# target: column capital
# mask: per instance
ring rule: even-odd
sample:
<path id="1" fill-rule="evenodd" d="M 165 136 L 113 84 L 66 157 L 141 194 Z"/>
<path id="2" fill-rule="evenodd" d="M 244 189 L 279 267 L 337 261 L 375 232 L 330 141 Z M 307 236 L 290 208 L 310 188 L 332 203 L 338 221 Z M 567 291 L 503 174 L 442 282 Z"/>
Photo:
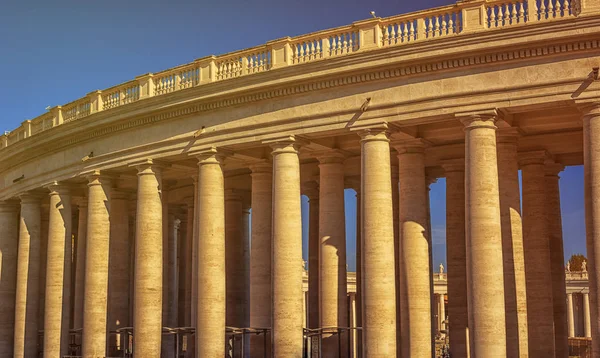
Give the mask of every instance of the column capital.
<path id="1" fill-rule="evenodd" d="M 348 155 L 346 152 L 338 149 L 334 149 L 315 153 L 315 155 L 320 164 L 341 164 L 347 159 Z"/>
<path id="2" fill-rule="evenodd" d="M 390 139 L 390 134 L 389 127 L 387 122 L 379 122 L 381 123 L 363 124 L 355 125 L 350 128 L 350 131 L 355 132 L 361 137 L 361 142 L 380 141 L 384 141 L 389 143 Z"/>
<path id="3" fill-rule="evenodd" d="M 26 192 L 24 193 L 18 195 L 18 196 L 20 200 L 21 204 L 41 204 L 41 203 L 43 196 L 44 195 L 36 193 L 30 192 Z"/>
<path id="4" fill-rule="evenodd" d="M 280 154 L 285 153 L 298 153 L 299 149 L 302 145 L 306 144 L 306 141 L 303 140 L 294 135 L 288 135 L 286 136 L 282 136 L 270 138 L 263 140 L 262 143 L 269 145 L 272 149 L 272 155 Z"/>
<path id="5" fill-rule="evenodd" d="M 423 153 L 427 147 L 431 146 L 430 142 L 424 139 L 420 138 L 416 138 L 416 139 L 397 141 L 392 142 L 391 145 L 398 152 L 398 156 L 405 154 Z"/>
<path id="6" fill-rule="evenodd" d="M 440 164 L 446 173 L 455 172 L 465 172 L 465 159 L 463 158 L 455 158 L 453 159 L 448 159 L 442 160 Z"/>
<path id="7" fill-rule="evenodd" d="M 258 162 L 252 163 L 249 165 L 249 169 L 252 171 L 251 175 L 253 179 L 256 175 L 263 174 L 267 174 L 272 175 L 273 167 L 272 169 L 272 165 L 271 161 L 263 160 Z"/>
<path id="8" fill-rule="evenodd" d="M 496 133 L 498 133 L 496 135 L 497 143 L 501 143 L 514 144 L 516 145 L 521 134 L 518 128 L 512 127 L 507 127 L 503 128 L 499 128 Z"/>
<path id="9" fill-rule="evenodd" d="M 213 146 L 201 148 L 189 154 L 189 155 L 194 156 L 198 159 L 198 166 L 209 164 L 217 164 L 222 165 L 226 157 L 231 156 L 233 153 L 230 151 L 220 148 Z"/>
<path id="10" fill-rule="evenodd" d="M 461 122 L 464 126 L 465 130 L 469 130 L 477 128 L 484 128 L 497 129 L 496 122 L 501 118 L 501 113 L 496 109 L 491 110 L 481 111 L 476 112 L 466 113 L 459 113 L 455 115 Z"/>
<path id="11" fill-rule="evenodd" d="M 581 111 L 584 117 L 595 117 L 600 116 L 600 102 L 578 102 L 577 104 L 577 108 Z"/>
<path id="12" fill-rule="evenodd" d="M 545 176 L 548 177 L 559 177 L 560 172 L 562 172 L 565 168 L 564 164 L 553 162 L 555 161 L 546 161 L 545 166 Z"/>
<path id="13" fill-rule="evenodd" d="M 549 158 L 548 153 L 544 150 L 539 150 L 537 151 L 533 151 L 518 153 L 518 158 L 519 166 L 521 167 L 529 165 L 535 165 L 539 164 L 544 165 Z"/>
<path id="14" fill-rule="evenodd" d="M 115 179 L 115 175 L 109 175 L 99 170 L 93 170 L 93 171 L 85 173 L 83 173 L 83 175 L 88 181 L 87 187 L 88 185 L 88 187 L 96 185 L 112 185 L 112 181 Z"/>
<path id="15" fill-rule="evenodd" d="M 160 161 L 150 158 L 140 160 L 131 162 L 127 166 L 136 168 L 138 171 L 138 175 L 157 174 L 161 173 L 163 169 L 164 169 L 170 165 Z"/>
<path id="16" fill-rule="evenodd" d="M 50 191 L 50 196 L 57 195 L 68 195 L 70 192 L 70 185 L 64 184 L 65 183 L 54 181 L 43 186 Z"/>

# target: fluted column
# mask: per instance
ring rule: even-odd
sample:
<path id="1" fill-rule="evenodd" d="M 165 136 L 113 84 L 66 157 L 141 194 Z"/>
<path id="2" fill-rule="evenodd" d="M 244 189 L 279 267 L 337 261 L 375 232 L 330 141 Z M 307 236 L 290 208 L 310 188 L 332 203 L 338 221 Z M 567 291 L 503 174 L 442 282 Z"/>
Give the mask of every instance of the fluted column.
<path id="1" fill-rule="evenodd" d="M 138 163 L 133 164 L 138 170 L 135 253 L 134 296 L 134 316 L 133 321 L 135 353 L 138 357 L 156 358 L 160 357 L 161 351 L 162 322 L 163 258 L 163 227 L 161 189 L 161 170 L 151 159 Z"/>
<path id="2" fill-rule="evenodd" d="M 38 316 L 39 307 L 40 269 L 45 270 L 45 267 L 40 268 L 40 245 L 41 215 L 40 198 L 34 195 L 26 194 L 20 196 L 21 204 L 19 223 L 19 230 L 15 303 L 14 320 L 14 358 L 33 358 L 38 356 L 38 330 L 42 328 Z"/>
<path id="3" fill-rule="evenodd" d="M 84 294 L 85 278 L 85 259 L 86 255 L 88 208 L 87 197 L 78 202 L 78 212 L 79 210 L 78 221 L 77 247 L 75 276 L 74 299 L 74 308 L 73 312 L 74 316 L 73 320 L 75 329 L 82 329 L 83 327 Z"/>
<path id="4" fill-rule="evenodd" d="M 226 326 L 240 328 L 249 326 L 248 322 L 245 285 L 244 245 L 242 231 L 243 221 L 242 214 L 242 198 L 239 192 L 232 190 L 225 191 L 225 252 L 226 274 Z"/>
<path id="5" fill-rule="evenodd" d="M 575 337 L 575 330 L 574 315 L 573 298 L 573 294 L 568 292 L 567 297 L 567 307 L 568 313 L 567 317 L 568 325 L 568 337 Z"/>
<path id="6" fill-rule="evenodd" d="M 363 244 L 362 257 L 362 282 L 368 283 L 368 287 L 363 290 L 362 314 L 363 332 L 363 357 L 396 357 L 396 318 L 394 264 L 395 266 L 394 251 L 393 207 L 392 201 L 390 161 L 390 149 L 387 129 L 387 125 L 383 124 L 380 128 L 365 129 L 360 131 L 361 139 L 361 192 L 362 240 Z"/>
<path id="7" fill-rule="evenodd" d="M 331 151 L 318 157 L 320 174 L 319 207 L 319 238 L 320 244 L 319 255 L 320 320 L 322 328 L 333 327 L 346 327 L 348 323 L 346 255 L 345 211 L 344 202 L 344 155 L 336 151 Z M 322 357 L 331 357 L 348 356 L 348 332 L 338 334 L 324 334 L 322 340 Z"/>
<path id="8" fill-rule="evenodd" d="M 519 161 L 522 171 L 523 195 L 523 226 L 525 267 L 527 291 L 527 304 L 529 335 L 529 354 L 533 357 L 547 357 L 554 356 L 554 332 L 551 263 L 548 225 L 547 220 L 548 213 L 544 163 L 546 159 L 546 153 L 543 151 L 522 153 Z"/>
<path id="9" fill-rule="evenodd" d="M 467 343 L 468 339 L 468 310 L 466 285 L 467 287 L 465 225 L 465 212 L 464 208 L 465 198 L 465 160 L 461 159 L 448 160 L 443 163 L 443 167 L 446 177 L 446 248 L 448 272 L 447 276 L 449 329 L 452 333 L 449 337 L 451 355 L 457 357 L 468 357 Z"/>
<path id="10" fill-rule="evenodd" d="M 201 358 L 223 357 L 225 353 L 226 288 L 225 282 L 226 278 L 225 255 L 226 248 L 225 235 L 225 213 L 224 182 L 222 164 L 224 158 L 216 149 L 212 148 L 199 153 L 199 172 L 197 188 L 197 226 L 198 234 L 196 238 L 197 256 L 197 301 L 193 301 L 196 315 L 196 357 Z"/>
<path id="11" fill-rule="evenodd" d="M 319 196 L 319 187 L 316 182 L 312 182 L 310 187 L 305 193 L 309 199 L 309 220 L 308 265 L 308 296 L 308 307 L 309 313 L 308 324 L 309 328 L 315 329 L 320 327 L 320 313 L 319 270 L 319 209 L 320 205 Z"/>
<path id="12" fill-rule="evenodd" d="M 593 347 L 593 357 L 600 356 L 600 244 L 600 179 L 600 133 L 600 104 L 596 103 L 583 108 L 584 166 L 585 192 L 586 227 L 586 244 L 587 250 L 590 299 L 591 334 Z"/>
<path id="13" fill-rule="evenodd" d="M 82 356 L 86 358 L 94 358 L 108 355 L 106 350 L 107 342 L 107 326 L 108 294 L 110 245 L 110 207 L 111 183 L 109 179 L 101 176 L 100 173 L 94 173 L 88 176 L 88 209 L 85 278 L 83 314 Z"/>
<path id="14" fill-rule="evenodd" d="M 498 171 L 503 174 L 499 176 L 500 207 L 501 213 L 504 278 L 505 310 L 507 345 L 507 357 L 516 358 L 528 356 L 527 299 L 524 256 L 523 247 L 523 238 L 521 214 L 520 191 L 518 173 L 517 139 L 519 134 L 517 128 L 505 128 L 498 130 L 497 142 Z"/>
<path id="15" fill-rule="evenodd" d="M 0 270 L 1 275 L 0 284 L 0 356 L 7 357 L 13 356 L 13 350 L 15 327 L 15 308 L 17 269 L 17 256 L 19 225 L 18 217 L 19 209 L 18 203 L 2 201 L 0 204 Z"/>
<path id="16" fill-rule="evenodd" d="M 252 180 L 251 204 L 252 208 L 251 237 L 250 273 L 250 326 L 256 328 L 268 328 L 272 327 L 271 318 L 271 306 L 272 302 L 271 283 L 271 252 L 272 248 L 271 235 L 272 209 L 272 167 L 270 163 L 255 164 L 250 167 Z M 251 336 L 251 357 L 257 357 L 264 356 L 262 336 Z"/>
<path id="17" fill-rule="evenodd" d="M 496 144 L 496 117 L 494 113 L 464 116 L 466 150 L 465 155 L 465 219 L 466 225 L 467 279 L 470 355 L 474 358 L 506 357 L 506 337 L 502 248 L 502 241 Z"/>
<path id="18" fill-rule="evenodd" d="M 587 293 L 583 293 L 583 309 L 584 331 L 584 336 L 587 337 L 591 337 L 591 326 L 590 322 L 591 320 L 590 313 L 590 309 L 589 294 Z"/>
<path id="19" fill-rule="evenodd" d="M 293 136 L 269 142 L 272 148 L 273 164 L 273 249 L 272 253 L 273 321 L 272 341 L 273 345 L 273 357 L 301 358 L 302 354 L 302 339 L 303 335 L 302 318 L 302 276 L 303 272 L 300 176 L 300 167 L 298 153 L 298 144 Z"/>
<path id="20" fill-rule="evenodd" d="M 430 272 L 430 250 L 429 242 L 431 235 L 429 228 L 428 205 L 428 190 L 425 176 L 424 155 L 425 143 L 421 140 L 416 140 L 395 145 L 398 152 L 400 188 L 399 192 L 400 244 L 400 299 L 402 316 L 401 332 L 402 353 L 404 357 L 430 357 L 433 353 Z"/>
<path id="21" fill-rule="evenodd" d="M 47 255 L 45 309 L 44 328 L 44 345 L 43 349 L 45 357 L 59 357 L 68 353 L 69 331 L 71 271 L 71 228 L 72 220 L 70 192 L 68 188 L 57 184 L 49 185 L 50 195 L 49 222 Z"/>
<path id="22" fill-rule="evenodd" d="M 565 168 L 562 164 L 555 163 L 550 164 L 546 163 L 545 172 L 546 204 L 550 254 L 550 265 L 552 280 L 553 313 L 554 321 L 554 333 L 555 357 L 568 358 L 569 354 L 567 322 L 566 291 L 564 264 L 564 254 L 562 228 L 562 219 L 560 199 L 559 178 L 559 173 Z"/>

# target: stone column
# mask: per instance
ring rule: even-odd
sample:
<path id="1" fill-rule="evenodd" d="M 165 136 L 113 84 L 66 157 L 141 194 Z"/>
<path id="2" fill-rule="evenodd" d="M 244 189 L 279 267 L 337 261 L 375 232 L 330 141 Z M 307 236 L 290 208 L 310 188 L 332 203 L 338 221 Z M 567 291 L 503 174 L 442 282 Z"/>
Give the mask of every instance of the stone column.
<path id="1" fill-rule="evenodd" d="M 185 320 L 183 324 L 187 327 L 192 327 L 192 315 L 191 317 L 193 303 L 192 300 L 192 271 L 193 267 L 192 260 L 194 236 L 194 223 L 195 219 L 194 210 L 194 199 L 191 198 L 186 199 L 187 209 L 187 222 L 185 248 L 185 255 L 184 259 L 185 265 Z"/>
<path id="2" fill-rule="evenodd" d="M 178 235 L 181 221 L 173 215 L 170 214 L 169 221 L 168 259 L 168 276 L 170 283 L 168 293 L 168 305 L 167 326 L 173 328 L 178 327 L 178 289 L 179 291 L 178 282 L 177 258 L 178 254 Z"/>
<path id="3" fill-rule="evenodd" d="M 14 358 L 31 358 L 38 357 L 38 330 L 43 327 L 39 322 L 39 297 L 40 285 L 39 281 L 40 275 L 40 245 L 41 215 L 40 198 L 34 195 L 26 194 L 20 196 L 21 204 L 19 223 L 19 230 L 16 287 L 14 317 Z"/>
<path id="4" fill-rule="evenodd" d="M 391 180 L 393 212 L 394 243 L 395 269 L 395 281 L 396 315 L 396 345 L 399 351 L 402 345 L 402 341 L 401 328 L 402 324 L 401 295 L 401 279 L 400 264 L 401 260 L 400 249 L 400 232 L 399 199 L 399 179 L 398 158 L 397 154 L 392 153 L 391 164 Z"/>
<path id="5" fill-rule="evenodd" d="M 446 330 L 446 322 L 445 324 L 446 319 L 445 294 L 441 294 L 439 295 L 440 303 L 440 307 L 439 312 L 440 318 L 440 330 Z"/>
<path id="6" fill-rule="evenodd" d="M 573 294 L 568 292 L 567 297 L 568 317 L 567 315 L 568 323 L 568 337 L 575 337 L 575 328 L 574 315 L 573 298 Z"/>
<path id="7" fill-rule="evenodd" d="M 559 173 L 565 169 L 563 165 L 556 163 L 546 163 L 545 174 L 545 178 L 547 221 L 547 225 L 549 238 L 550 260 L 550 265 L 552 280 L 553 313 L 554 321 L 554 335 L 555 353 L 556 357 L 568 358 L 569 354 L 567 322 L 566 289 L 564 262 L 564 254 L 562 230 L 562 219 L 560 199 L 559 178 Z"/>
<path id="8" fill-rule="evenodd" d="M 196 238 L 197 256 L 197 301 L 192 301 L 196 308 L 196 357 L 223 357 L 225 353 L 226 288 L 225 282 L 226 278 L 225 255 L 226 248 L 225 235 L 225 213 L 224 182 L 222 164 L 224 158 L 216 149 L 212 148 L 199 153 L 199 173 L 197 189 L 197 226 L 198 234 Z"/>
<path id="9" fill-rule="evenodd" d="M 362 292 L 363 353 L 363 357 L 393 357 L 397 355 L 396 338 L 396 323 L 394 249 L 393 209 L 391 187 L 390 156 L 390 149 L 386 123 L 379 128 L 373 128 L 361 130 L 361 190 L 362 241 L 363 245 L 362 256 L 362 281 L 370 286 Z"/>
<path id="10" fill-rule="evenodd" d="M 522 171 L 523 195 L 523 223 L 525 267 L 527 291 L 527 306 L 529 333 L 529 354 L 533 357 L 549 357 L 554 356 L 554 332 L 552 286 L 551 262 L 550 255 L 549 234 L 547 222 L 549 213 L 548 208 L 544 164 L 547 154 L 543 151 L 523 153 L 520 158 L 520 164 Z"/>
<path id="11" fill-rule="evenodd" d="M 497 163 L 495 113 L 470 115 L 462 119 L 465 129 L 465 208 L 467 267 L 467 288 L 468 296 L 470 353 L 472 357 L 506 357 L 506 337 L 502 248 L 502 241 Z"/>
<path id="12" fill-rule="evenodd" d="M 587 293 L 583 293 L 583 309 L 584 331 L 584 336 L 587 337 L 591 337 L 590 312 L 589 294 Z"/>
<path id="13" fill-rule="evenodd" d="M 232 190 L 225 191 L 225 252 L 226 274 L 226 326 L 241 328 L 249 326 L 248 321 L 246 296 L 245 285 L 244 245 L 242 231 L 243 222 L 242 213 L 242 198 L 239 192 Z"/>
<path id="14" fill-rule="evenodd" d="M 453 357 L 468 357 L 467 343 L 468 339 L 468 314 L 467 293 L 464 287 L 467 287 L 465 225 L 465 212 L 464 208 L 465 198 L 465 162 L 463 158 L 444 161 L 442 165 L 446 175 L 446 248 L 448 272 L 447 276 L 449 329 L 453 333 L 449 336 L 450 350 Z"/>
<path id="15" fill-rule="evenodd" d="M 47 256 L 45 312 L 44 325 L 44 357 L 59 357 L 68 353 L 69 332 L 70 290 L 71 276 L 70 272 L 71 264 L 71 228 L 72 220 L 70 192 L 68 188 L 55 183 L 49 186 L 50 194 L 49 224 Z"/>
<path id="16" fill-rule="evenodd" d="M 584 158 L 585 198 L 586 220 L 586 240 L 588 263 L 589 282 L 590 296 L 591 333 L 593 348 L 593 356 L 600 356 L 600 245 L 600 199 L 600 181 L 596 179 L 600 177 L 600 103 L 596 103 L 582 108 L 584 113 L 583 120 Z"/>
<path id="17" fill-rule="evenodd" d="M 130 194 L 116 189 L 112 189 L 110 195 L 110 243 L 109 256 L 108 305 L 108 330 L 113 331 L 119 328 L 127 327 L 131 327 L 132 323 L 130 319 L 131 297 L 130 288 L 133 283 L 131 280 L 131 249 L 132 245 L 131 234 L 129 224 L 129 202 Z M 111 341 L 109 347 L 116 345 L 117 341 L 120 337 L 116 336 L 110 336 Z"/>
<path id="18" fill-rule="evenodd" d="M 309 313 L 308 324 L 309 328 L 315 329 L 320 327 L 320 317 L 319 313 L 320 309 L 319 274 L 319 247 L 320 243 L 319 236 L 319 209 L 320 205 L 319 196 L 319 185 L 315 182 L 311 182 L 310 187 L 305 193 L 309 199 L 309 226 L 308 259 L 308 290 L 309 300 L 308 307 Z"/>
<path id="19" fill-rule="evenodd" d="M 273 352 L 273 357 L 301 358 L 303 343 L 302 310 L 302 277 L 303 271 L 302 248 L 301 200 L 300 183 L 300 166 L 298 154 L 298 144 L 293 136 L 269 142 L 272 148 L 273 164 L 273 238 L 272 265 L 273 309 L 273 328 L 272 332 Z"/>
<path id="20" fill-rule="evenodd" d="M 345 209 L 344 202 L 344 155 L 337 151 L 331 151 L 318 157 L 320 174 L 319 207 L 319 269 L 320 317 L 321 327 L 347 327 L 348 323 L 346 255 Z M 322 357 L 348 357 L 348 332 L 338 334 L 323 334 L 322 339 Z"/>
<path id="21" fill-rule="evenodd" d="M 361 205 L 360 182 L 356 189 L 355 187 L 357 204 L 356 209 L 356 283 L 356 327 L 363 327 L 362 320 L 362 289 L 363 285 L 362 280 L 362 250 L 363 252 L 361 217 Z M 362 339 L 363 335 L 362 330 L 357 330 L 356 334 L 357 344 L 357 348 L 356 357 L 362 357 Z"/>
<path id="22" fill-rule="evenodd" d="M 402 340 L 402 353 L 404 357 L 431 357 L 433 353 L 431 305 L 430 266 L 430 257 L 429 242 L 431 235 L 429 228 L 428 205 L 428 189 L 425 175 L 424 156 L 425 143 L 421 140 L 415 140 L 394 145 L 398 151 L 400 191 L 399 189 L 400 249 L 400 297 L 402 316 L 401 332 Z"/>
<path id="23" fill-rule="evenodd" d="M 47 256 L 49 221 L 49 213 L 47 205 L 43 204 L 41 210 L 40 247 L 39 273 L 38 284 L 38 291 L 39 295 L 38 306 L 38 326 L 41 331 L 44 327 L 45 305 L 46 281 Z M 39 347 L 43 347 L 43 336 L 37 340 Z M 45 202 L 49 203 L 49 199 Z"/>
<path id="24" fill-rule="evenodd" d="M 500 207 L 501 213 L 505 300 L 505 310 L 507 345 L 507 357 L 514 358 L 525 357 L 528 353 L 527 297 L 526 284 L 521 213 L 520 192 L 518 170 L 517 142 L 519 134 L 517 128 L 506 128 L 498 130 L 497 142 L 498 171 L 503 174 L 499 176 Z"/>
<path id="25" fill-rule="evenodd" d="M 135 253 L 134 296 L 134 316 L 133 321 L 135 353 L 138 357 L 159 358 L 161 353 L 162 324 L 163 256 L 163 227 L 161 189 L 161 169 L 150 159 L 139 163 L 132 164 L 138 171 Z"/>
<path id="26" fill-rule="evenodd" d="M 0 271 L 1 275 L 0 284 L 0 356 L 9 357 L 13 356 L 13 350 L 15 327 L 15 308 L 17 269 L 18 264 L 17 259 L 17 252 L 19 236 L 19 222 L 18 218 L 19 208 L 18 203 L 4 201 L 0 203 Z"/>
<path id="27" fill-rule="evenodd" d="M 352 329 L 357 327 L 357 322 L 356 297 L 356 293 L 349 293 L 350 306 L 349 310 L 350 314 L 349 325 Z M 357 340 L 358 338 L 356 329 L 351 331 L 350 338 L 351 343 L 350 346 L 351 348 L 350 357 L 354 358 L 358 358 L 358 347 Z"/>
<path id="28" fill-rule="evenodd" d="M 78 202 L 78 209 L 79 213 L 78 220 L 77 251 L 76 258 L 77 256 L 75 272 L 74 303 L 74 321 L 73 319 L 75 329 L 83 329 L 83 320 L 85 276 L 85 268 L 87 225 L 88 216 L 87 199 L 85 198 Z"/>
<path id="29" fill-rule="evenodd" d="M 271 316 L 272 293 L 271 288 L 271 257 L 272 243 L 271 239 L 272 207 L 272 167 L 269 162 L 251 165 L 252 188 L 251 195 L 252 217 L 250 268 L 250 326 L 254 328 L 268 328 L 272 327 Z M 251 357 L 259 357 L 264 356 L 263 337 L 252 335 L 251 340 Z"/>

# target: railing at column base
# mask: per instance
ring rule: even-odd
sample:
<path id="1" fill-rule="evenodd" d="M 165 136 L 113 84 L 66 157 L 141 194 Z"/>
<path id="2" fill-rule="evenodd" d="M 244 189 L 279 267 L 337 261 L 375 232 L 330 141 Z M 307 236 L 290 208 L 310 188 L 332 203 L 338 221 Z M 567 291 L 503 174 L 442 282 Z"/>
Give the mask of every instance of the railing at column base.
<path id="1" fill-rule="evenodd" d="M 342 333 L 347 332 L 362 331 L 362 327 L 326 327 L 322 328 L 310 329 L 304 328 L 303 355 L 306 358 L 320 358 L 322 353 L 321 351 L 323 335 L 337 336 L 338 346 L 339 358 L 346 358 L 341 355 L 342 350 L 341 348 L 342 342 L 340 338 Z M 348 353 L 351 358 L 353 356 L 358 357 L 358 351 L 352 356 L 353 348 L 353 339 L 351 339 L 351 334 L 348 334 Z"/>

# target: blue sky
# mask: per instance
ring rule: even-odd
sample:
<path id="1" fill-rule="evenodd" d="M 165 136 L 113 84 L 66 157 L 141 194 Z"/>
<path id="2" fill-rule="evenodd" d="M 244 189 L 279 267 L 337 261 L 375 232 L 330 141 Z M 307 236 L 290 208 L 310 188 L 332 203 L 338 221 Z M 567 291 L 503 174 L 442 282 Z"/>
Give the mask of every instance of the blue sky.
<path id="1" fill-rule="evenodd" d="M 0 3 L 0 131 L 14 129 L 24 120 L 33 118 L 43 113 L 45 107 L 65 104 L 97 89 L 107 88 L 145 73 L 159 71 L 212 54 L 219 54 L 255 46 L 277 38 L 293 36 L 347 24 L 370 17 L 370 10 L 383 17 L 453 3 L 447 0 L 393 1 L 374 0 L 368 1 L 344 0 L 230 1 L 135 0 L 125 1 L 106 0 L 98 2 L 63 0 L 45 1 L 41 0 L 21 1 L 7 0 Z M 566 169 L 561 182 L 565 255 L 585 252 L 585 234 L 583 210 L 583 184 L 582 167 Z M 445 184 L 441 179 L 431 189 L 434 267 L 445 261 Z M 348 259 L 350 270 L 354 268 L 354 252 L 355 222 L 348 220 Z M 353 191 L 348 191 L 346 196 L 348 218 L 354 218 L 356 208 Z M 303 200 L 303 213 L 307 204 Z"/>

